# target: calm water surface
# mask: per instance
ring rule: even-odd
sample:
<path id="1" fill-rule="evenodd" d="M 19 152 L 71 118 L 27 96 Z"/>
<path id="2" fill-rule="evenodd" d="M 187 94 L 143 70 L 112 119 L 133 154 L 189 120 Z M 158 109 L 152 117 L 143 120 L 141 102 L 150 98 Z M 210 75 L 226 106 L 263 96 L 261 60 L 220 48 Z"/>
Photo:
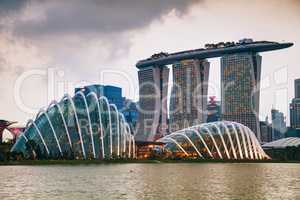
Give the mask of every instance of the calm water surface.
<path id="1" fill-rule="evenodd" d="M 287 199 L 300 200 L 300 164 L 115 164 L 111 165 L 62 166 L 4 166 L 0 167 L 0 200 L 13 199 L 36 199 L 47 200 L 60 199 L 65 200 L 69 199 L 73 200 L 92 199 L 131 199 L 129 200 L 158 199 L 162 200 L 173 199 L 195 200 L 204 199 L 247 199 L 251 200 L 256 199 Z"/>

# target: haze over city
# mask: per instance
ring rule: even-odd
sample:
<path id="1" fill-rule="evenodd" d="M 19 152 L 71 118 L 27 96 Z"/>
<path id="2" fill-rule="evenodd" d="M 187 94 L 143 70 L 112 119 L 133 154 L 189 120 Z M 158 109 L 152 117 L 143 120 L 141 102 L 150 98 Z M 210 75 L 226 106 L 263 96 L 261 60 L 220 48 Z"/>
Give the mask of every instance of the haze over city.
<path id="1" fill-rule="evenodd" d="M 223 41 L 236 41 L 242 38 L 251 38 L 255 40 L 288 41 L 295 43 L 294 47 L 285 50 L 263 53 L 261 84 L 260 115 L 261 119 L 270 114 L 271 107 L 279 109 L 288 117 L 288 105 L 294 94 L 293 82 L 295 78 L 299 78 L 298 60 L 300 27 L 300 2 L 296 0 L 279 1 L 275 0 L 267 1 L 258 0 L 254 1 L 240 1 L 234 0 L 226 1 L 189 0 L 185 1 L 175 0 L 167 0 L 162 2 L 138 1 L 133 0 L 127 1 L 43 1 L 30 0 L 26 1 L 0 1 L 0 73 L 2 81 L 0 86 L 1 96 L 0 115 L 7 119 L 16 120 L 23 124 L 38 111 L 39 107 L 44 107 L 53 99 L 60 99 L 65 92 L 72 94 L 75 86 L 84 85 L 88 83 L 101 83 L 122 86 L 125 97 L 138 100 L 138 87 L 136 62 L 158 52 L 174 52 L 189 49 L 201 48 L 207 43 L 215 43 Z M 18 105 L 15 99 L 16 95 L 14 91 L 16 80 L 31 70 L 45 70 L 45 75 L 32 76 L 22 83 L 20 96 L 26 107 L 32 108 L 31 114 Z M 209 59 L 211 66 L 209 80 L 214 87 L 209 89 L 209 95 L 220 97 L 219 84 L 220 68 L 219 59 Z"/>

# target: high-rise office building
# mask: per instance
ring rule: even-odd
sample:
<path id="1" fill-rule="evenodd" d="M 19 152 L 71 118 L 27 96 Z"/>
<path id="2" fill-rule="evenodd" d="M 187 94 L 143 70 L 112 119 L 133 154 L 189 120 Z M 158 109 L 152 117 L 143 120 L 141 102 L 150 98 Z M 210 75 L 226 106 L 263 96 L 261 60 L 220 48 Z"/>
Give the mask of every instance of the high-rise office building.
<path id="1" fill-rule="evenodd" d="M 86 95 L 87 95 L 91 92 L 95 92 L 98 97 L 103 96 L 105 96 L 111 104 L 115 104 L 119 111 L 120 110 L 123 108 L 123 107 L 122 88 L 114 86 L 109 85 L 105 85 L 93 84 L 95 85 L 90 85 L 82 87 L 76 88 L 75 89 L 75 93 L 79 91 L 81 91 Z"/>
<path id="2" fill-rule="evenodd" d="M 168 91 L 169 69 L 165 66 L 152 66 L 146 68 L 140 69 L 138 73 L 139 83 L 139 110 L 138 119 L 136 140 L 141 141 L 154 141 L 159 138 L 167 134 L 168 125 L 167 122 L 167 97 Z"/>
<path id="3" fill-rule="evenodd" d="M 81 87 L 75 88 L 75 93 L 79 92 L 80 91 L 84 93 L 86 95 L 87 95 L 91 92 L 97 93 L 95 94 L 99 97 L 104 95 L 104 87 L 106 86 L 98 84 L 92 84 L 94 85 L 89 85 Z"/>
<path id="4" fill-rule="evenodd" d="M 248 52 L 245 53 L 229 54 L 222 57 L 221 60 L 221 108 L 222 112 L 221 116 L 222 120 L 235 121 L 243 124 L 251 129 L 256 135 L 259 141 L 261 140 L 260 133 L 259 121 L 258 117 L 259 111 L 259 86 L 261 70 L 261 56 L 256 53 Z"/>
<path id="5" fill-rule="evenodd" d="M 294 84 L 295 94 L 295 98 L 300 98 L 300 79 L 295 79 Z"/>
<path id="6" fill-rule="evenodd" d="M 124 106 L 122 110 L 122 112 L 124 116 L 127 123 L 134 129 L 135 129 L 137 123 L 138 117 L 138 103 L 124 97 L 123 98 L 123 102 Z"/>
<path id="7" fill-rule="evenodd" d="M 108 85 L 107 84 L 104 88 L 104 93 L 109 102 L 110 103 L 115 104 L 120 112 L 123 107 L 123 103 L 122 92 L 122 88 L 114 86 Z"/>
<path id="8" fill-rule="evenodd" d="M 189 127 L 196 124 L 205 123 L 207 119 L 207 97 L 208 89 L 209 63 L 207 60 L 198 60 L 185 60 L 178 62 L 173 65 L 173 84 L 171 98 L 172 98 L 171 102 L 170 119 L 171 123 L 170 126 L 170 130 L 174 131 Z"/>
<path id="9" fill-rule="evenodd" d="M 293 98 L 291 103 L 290 104 L 290 123 L 291 129 L 300 129 L 300 79 L 296 79 L 294 82 L 295 93 L 295 97 Z"/>
<path id="10" fill-rule="evenodd" d="M 284 114 L 278 110 L 274 109 L 271 110 L 272 122 L 272 140 L 277 140 L 283 138 L 285 133 L 287 129 L 286 125 L 285 120 Z"/>
<path id="11" fill-rule="evenodd" d="M 290 124 L 291 128 L 296 129 L 300 129 L 300 98 L 294 98 L 290 104 Z"/>
<path id="12" fill-rule="evenodd" d="M 268 121 L 268 119 L 267 117 L 265 121 L 260 121 L 260 126 L 261 138 L 261 142 L 265 143 L 273 141 L 272 140 L 272 123 L 271 125 Z"/>

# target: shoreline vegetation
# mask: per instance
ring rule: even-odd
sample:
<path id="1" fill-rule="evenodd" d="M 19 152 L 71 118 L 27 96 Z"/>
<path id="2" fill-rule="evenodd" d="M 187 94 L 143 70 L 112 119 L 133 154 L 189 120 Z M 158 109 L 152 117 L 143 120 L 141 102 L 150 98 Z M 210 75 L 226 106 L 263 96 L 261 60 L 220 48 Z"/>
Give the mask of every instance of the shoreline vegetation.
<path id="1" fill-rule="evenodd" d="M 300 161 L 294 161 L 272 160 L 199 160 L 195 159 L 195 160 L 190 159 L 184 160 L 173 160 L 169 159 L 159 160 L 127 160 L 121 159 L 123 160 L 114 159 L 116 160 L 30 160 L 14 161 L 0 162 L 0 166 L 21 166 L 32 165 L 36 166 L 43 165 L 86 165 L 117 164 L 160 164 L 175 163 L 173 164 L 192 163 L 198 164 L 202 163 L 204 164 L 211 163 L 249 163 L 247 164 L 254 163 L 291 163 L 300 164 Z"/>

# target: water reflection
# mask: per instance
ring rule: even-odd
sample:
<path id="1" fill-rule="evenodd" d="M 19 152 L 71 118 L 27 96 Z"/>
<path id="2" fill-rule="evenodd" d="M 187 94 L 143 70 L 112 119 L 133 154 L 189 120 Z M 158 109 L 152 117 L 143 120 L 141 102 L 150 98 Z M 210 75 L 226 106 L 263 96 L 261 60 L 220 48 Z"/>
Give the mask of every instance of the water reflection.
<path id="1" fill-rule="evenodd" d="M 0 193 L 1 200 L 8 199 L 70 199 L 74 200 L 89 199 L 128 199 L 132 200 L 151 199 L 249 199 L 300 199 L 300 164 L 123 164 L 121 165 L 100 165 L 78 166 L 6 166 L 0 167 L 1 172 Z"/>

